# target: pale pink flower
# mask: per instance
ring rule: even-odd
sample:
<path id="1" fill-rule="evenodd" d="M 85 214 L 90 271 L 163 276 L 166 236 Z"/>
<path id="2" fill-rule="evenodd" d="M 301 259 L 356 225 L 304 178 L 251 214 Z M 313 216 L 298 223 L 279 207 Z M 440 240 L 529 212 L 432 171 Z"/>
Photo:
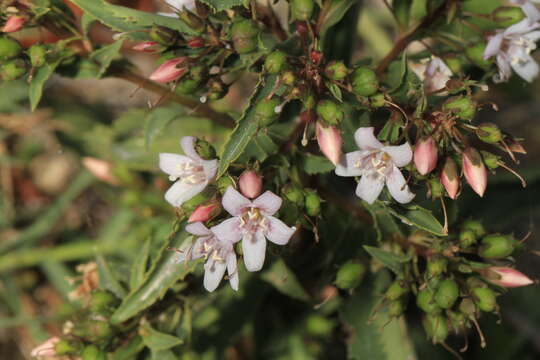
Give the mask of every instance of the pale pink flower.
<path id="1" fill-rule="evenodd" d="M 354 136 L 356 143 L 361 150 L 345 154 L 344 158 L 341 163 L 337 165 L 335 172 L 338 176 L 356 177 L 361 176 L 360 181 L 356 189 L 356 195 L 365 201 L 371 204 L 378 198 L 385 184 L 393 198 L 400 203 L 407 203 L 411 201 L 415 195 L 411 193 L 404 177 L 399 169 L 407 165 L 411 162 L 413 154 L 410 146 L 407 142 L 399 146 L 385 146 L 378 141 L 373 132 L 375 128 L 369 127 L 361 127 L 355 132 Z"/>
<path id="2" fill-rule="evenodd" d="M 261 193 L 262 189 L 262 177 L 258 175 L 255 171 L 251 170 L 246 170 L 240 175 L 238 183 L 239 183 L 240 192 L 245 196 L 251 199 L 258 197 Z"/>
<path id="3" fill-rule="evenodd" d="M 60 338 L 55 336 L 48 339 L 43 343 L 36 347 L 32 350 L 30 355 L 33 357 L 51 357 L 56 356 L 55 346 L 60 340 Z"/>
<path id="4" fill-rule="evenodd" d="M 411 67 L 414 73 L 423 81 L 424 89 L 428 94 L 445 88 L 446 84 L 453 74 L 451 70 L 441 58 L 437 57 L 433 57 L 426 63 L 419 63 L 411 64 Z M 445 93 L 438 93 L 438 95 L 445 95 Z"/>
<path id="5" fill-rule="evenodd" d="M 7 33 L 19 31 L 27 20 L 25 17 L 16 15 L 11 15 L 7 20 L 3 27 L 1 31 Z"/>
<path id="6" fill-rule="evenodd" d="M 118 185 L 120 182 L 113 172 L 113 166 L 111 163 L 104 160 L 92 157 L 83 157 L 82 162 L 83 166 L 97 178 L 102 181 L 108 183 L 112 185 Z"/>
<path id="7" fill-rule="evenodd" d="M 147 52 L 155 52 L 160 45 L 157 42 L 153 41 L 143 41 L 145 42 L 140 42 L 133 46 L 132 49 L 136 51 Z"/>
<path id="8" fill-rule="evenodd" d="M 217 215 L 221 210 L 221 206 L 217 199 L 212 201 L 212 202 L 205 204 L 200 205 L 193 211 L 188 220 L 188 223 L 197 222 L 205 222 L 211 219 Z"/>
<path id="9" fill-rule="evenodd" d="M 342 137 L 340 131 L 336 127 L 332 126 L 326 126 L 317 121 L 316 126 L 316 135 L 318 144 L 320 149 L 327 158 L 335 165 L 339 163 L 342 153 L 341 149 L 342 145 Z"/>
<path id="10" fill-rule="evenodd" d="M 485 276 L 487 276 L 488 280 L 495 284 L 500 286 L 509 288 L 520 287 L 530 285 L 535 282 L 524 274 L 515 269 L 507 267 L 490 267 L 484 271 Z"/>
<path id="11" fill-rule="evenodd" d="M 221 239 L 226 239 L 232 242 L 238 242 L 241 238 L 245 266 L 248 271 L 257 271 L 261 269 L 264 263 L 266 247 L 266 239 L 278 245 L 286 245 L 297 228 L 288 226 L 280 220 L 273 216 L 279 209 L 282 203 L 282 199 L 270 191 L 265 192 L 254 200 L 251 201 L 238 192 L 233 187 L 229 187 L 224 194 L 222 201 L 223 208 L 229 212 L 233 217 L 212 228 L 217 237 Z"/>
<path id="12" fill-rule="evenodd" d="M 438 158 L 438 154 L 437 145 L 434 139 L 430 136 L 419 140 L 415 146 L 414 153 L 414 162 L 416 167 L 418 171 L 421 175 L 425 175 L 429 173 L 436 167 Z"/>
<path id="13" fill-rule="evenodd" d="M 488 173 L 480 154 L 475 148 L 469 147 L 463 151 L 462 156 L 462 162 L 464 175 L 467 181 L 473 190 L 482 198 L 487 186 L 487 179 Z"/>
<path id="14" fill-rule="evenodd" d="M 182 66 L 187 59 L 186 57 L 180 57 L 172 59 L 166 61 L 162 64 L 149 76 L 150 80 L 160 83 L 166 83 L 171 82 L 180 78 L 185 74 L 188 70 L 186 66 Z"/>
<path id="15" fill-rule="evenodd" d="M 446 161 L 442 171 L 440 175 L 440 180 L 448 194 L 451 199 L 455 199 L 457 198 L 460 186 L 460 181 L 457 166 L 455 162 L 452 158 L 448 157 Z"/>
<path id="16" fill-rule="evenodd" d="M 171 181 L 176 181 L 166 193 L 165 198 L 171 205 L 178 207 L 204 190 L 208 183 L 213 180 L 216 174 L 218 163 L 217 159 L 209 160 L 202 159 L 197 153 L 195 149 L 196 137 L 186 136 L 181 139 L 180 143 L 185 155 L 174 154 L 170 153 L 159 153 L 159 166 L 161 170 L 168 174 Z"/>

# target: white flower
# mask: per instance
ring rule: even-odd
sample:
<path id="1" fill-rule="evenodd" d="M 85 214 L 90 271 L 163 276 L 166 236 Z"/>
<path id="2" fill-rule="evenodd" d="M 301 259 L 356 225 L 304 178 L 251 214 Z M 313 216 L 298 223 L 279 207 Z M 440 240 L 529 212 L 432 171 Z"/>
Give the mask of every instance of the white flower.
<path id="1" fill-rule="evenodd" d="M 445 88 L 447 81 L 452 77 L 452 72 L 441 58 L 437 57 L 433 57 L 428 63 L 412 64 L 411 68 L 424 84 L 424 88 L 427 93 L 431 93 Z M 438 95 L 444 95 L 442 92 Z"/>
<path id="2" fill-rule="evenodd" d="M 535 3 L 540 3 L 540 0 L 511 0 L 511 3 L 521 6 L 522 9 L 524 13 L 527 17 L 529 21 L 534 22 L 540 20 L 540 13 L 534 4 Z"/>
<path id="3" fill-rule="evenodd" d="M 485 59 L 496 57 L 496 61 L 499 69 L 499 74 L 493 77 L 495 82 L 502 82 L 506 81 L 510 78 L 512 69 L 521 77 L 530 83 L 538 74 L 540 68 L 530 54 L 536 47 L 536 42 L 540 37 L 540 31 L 536 30 L 540 25 L 538 22 L 531 23 L 527 18 L 518 23 L 511 26 L 504 30 L 500 30 L 497 34 L 489 38 L 484 54 Z"/>
<path id="4" fill-rule="evenodd" d="M 195 10 L 196 6 L 195 0 L 165 0 L 167 6 L 173 11 L 169 12 L 161 12 L 158 14 L 165 16 L 175 17 L 177 16 L 176 12 L 181 11 L 185 8 L 188 10 L 193 12 Z"/>
<path id="5" fill-rule="evenodd" d="M 229 212 L 233 217 L 212 228 L 212 231 L 221 239 L 225 239 L 233 243 L 242 239 L 242 246 L 245 266 L 248 271 L 257 271 L 261 269 L 264 263 L 266 247 L 266 239 L 278 245 L 286 245 L 296 230 L 296 227 L 289 227 L 280 220 L 273 216 L 279 209 L 282 203 L 282 199 L 270 191 L 267 191 L 252 201 L 246 198 L 232 187 L 229 187 L 225 193 L 222 200 L 223 208 Z"/>
<path id="6" fill-rule="evenodd" d="M 166 193 L 165 198 L 171 205 L 178 207 L 202 191 L 215 176 L 217 170 L 218 162 L 216 159 L 210 160 L 203 160 L 197 153 L 195 149 L 196 137 L 186 136 L 181 139 L 180 143 L 185 155 L 166 153 L 159 153 L 159 166 L 161 170 L 168 174 L 171 181 L 176 181 Z"/>
<path id="7" fill-rule="evenodd" d="M 213 231 L 214 228 L 209 229 L 201 222 L 197 222 L 186 225 L 186 231 L 198 237 L 192 249 L 180 255 L 178 262 L 194 260 L 205 256 L 207 260 L 204 266 L 205 270 L 203 283 L 206 290 L 210 292 L 214 291 L 219 285 L 223 277 L 226 269 L 227 271 L 231 288 L 236 291 L 238 290 L 239 280 L 237 270 L 237 260 L 232 241 L 218 238 Z"/>
<path id="8" fill-rule="evenodd" d="M 415 195 L 411 193 L 403 176 L 399 168 L 405 166 L 411 162 L 413 153 L 410 146 L 407 142 L 399 146 L 385 146 L 378 141 L 373 133 L 374 129 L 371 127 L 361 127 L 355 133 L 355 142 L 361 150 L 345 154 L 341 162 L 336 168 L 335 173 L 339 176 L 362 176 L 356 190 L 356 195 L 365 201 L 371 204 L 378 198 L 385 184 L 393 198 L 400 203 L 407 203 L 411 201 Z"/>

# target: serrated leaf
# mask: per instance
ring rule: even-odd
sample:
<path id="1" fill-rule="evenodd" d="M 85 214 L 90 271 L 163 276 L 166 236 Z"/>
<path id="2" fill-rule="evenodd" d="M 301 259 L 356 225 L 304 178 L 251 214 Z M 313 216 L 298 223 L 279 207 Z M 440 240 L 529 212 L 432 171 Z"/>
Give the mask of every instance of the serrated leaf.
<path id="1" fill-rule="evenodd" d="M 324 17 L 321 22 L 320 34 L 320 38 L 324 38 L 325 35 L 329 28 L 330 28 L 339 22 L 344 16 L 351 6 L 358 2 L 358 0 L 332 0 L 331 4 L 326 12 Z"/>
<path id="2" fill-rule="evenodd" d="M 194 270 L 195 264 L 177 263 L 177 254 L 173 251 L 166 251 L 161 253 L 160 257 L 139 288 L 129 294 L 111 317 L 111 322 L 117 324 L 126 321 L 153 304 L 162 297 L 169 288 L 179 280 L 183 280 L 185 276 Z M 175 248 L 180 248 L 183 242 L 192 236 L 183 230 L 174 237 L 169 246 Z M 185 221 L 180 225 L 180 229 L 185 228 Z"/>
<path id="3" fill-rule="evenodd" d="M 143 322 L 139 328 L 138 332 L 142 339 L 145 345 L 153 351 L 160 351 L 167 350 L 179 345 L 183 344 L 183 340 L 175 336 L 160 332 L 152 328 L 147 322 Z"/>
<path id="4" fill-rule="evenodd" d="M 181 21 L 174 17 L 169 17 L 141 11 L 121 6 L 111 4 L 103 0 L 72 0 L 72 2 L 83 10 L 83 11 L 116 31 L 123 32 L 133 32 L 128 35 L 133 38 L 145 39 L 149 36 L 144 32 L 137 32 L 148 28 L 154 25 L 160 25 L 187 34 L 196 35 L 196 32 Z"/>
<path id="5" fill-rule="evenodd" d="M 59 64 L 60 63 L 60 59 L 52 63 L 47 63 L 40 67 L 36 72 L 32 78 L 29 88 L 29 99 L 30 103 L 31 111 L 35 110 L 41 99 L 43 92 L 44 86 L 46 82 L 52 75 L 54 71 Z"/>
<path id="6" fill-rule="evenodd" d="M 403 268 L 402 264 L 406 262 L 410 261 L 410 256 L 404 256 L 406 255 L 399 256 L 395 254 L 385 250 L 375 247 L 366 245 L 362 247 L 373 257 L 377 260 L 381 262 L 384 266 L 388 268 L 392 271 L 397 275 L 403 275 Z"/>
<path id="7" fill-rule="evenodd" d="M 279 259 L 273 263 L 272 267 L 261 275 L 261 278 L 271 284 L 280 292 L 293 298 L 304 301 L 309 301 L 310 298 L 299 282 L 294 273 L 290 270 L 282 259 Z"/>
<path id="8" fill-rule="evenodd" d="M 158 107 L 151 111 L 147 116 L 145 122 L 145 144 L 147 151 L 154 141 L 172 121 L 180 115 L 185 113 L 175 106 L 175 108 L 167 107 Z"/>
<path id="9" fill-rule="evenodd" d="M 313 175 L 318 174 L 327 173 L 335 169 L 335 167 L 326 157 L 308 154 L 304 157 L 302 163 L 304 171 L 309 175 Z"/>
<path id="10" fill-rule="evenodd" d="M 243 153 L 237 160 L 241 162 L 247 161 L 251 159 L 255 159 L 261 162 L 265 160 L 270 156 L 278 152 L 279 148 L 274 142 L 270 136 L 264 132 L 260 132 L 257 136 L 250 141 Z"/>
<path id="11" fill-rule="evenodd" d="M 244 0 L 198 0 L 208 5 L 213 9 L 216 11 L 221 11 L 229 9 L 236 6 L 243 6 L 246 1 Z"/>
<path id="12" fill-rule="evenodd" d="M 388 208 L 391 214 L 397 217 L 405 224 L 416 227 L 434 234 L 438 236 L 446 236 L 448 235 L 443 226 L 434 216 L 431 211 L 417 205 L 405 207 Z"/>
<path id="13" fill-rule="evenodd" d="M 144 243 L 142 247 L 136 256 L 133 262 L 131 269 L 129 285 L 131 290 L 138 288 L 144 280 L 149 256 L 151 242 L 151 238 L 148 238 Z"/>
<path id="14" fill-rule="evenodd" d="M 108 45 L 104 46 L 90 54 L 90 58 L 100 64 L 100 68 L 97 77 L 100 78 L 104 75 L 107 70 L 112 62 L 122 57 L 120 53 L 124 40 L 123 38 Z"/>
<path id="15" fill-rule="evenodd" d="M 100 286 L 105 289 L 109 290 L 113 293 L 119 298 L 123 298 L 126 294 L 125 290 L 120 283 L 111 270 L 109 265 L 103 255 L 99 254 L 96 258 L 98 269 L 99 278 Z"/>

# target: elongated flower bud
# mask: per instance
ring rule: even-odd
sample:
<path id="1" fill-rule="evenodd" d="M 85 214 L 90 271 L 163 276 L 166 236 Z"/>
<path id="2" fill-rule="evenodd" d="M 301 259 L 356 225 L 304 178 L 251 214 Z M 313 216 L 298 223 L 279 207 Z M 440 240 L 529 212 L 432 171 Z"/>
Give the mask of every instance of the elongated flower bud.
<path id="1" fill-rule="evenodd" d="M 112 164 L 104 160 L 92 157 L 84 157 L 82 160 L 84 167 L 89 171 L 97 178 L 102 181 L 108 183 L 112 185 L 118 185 L 120 181 L 113 173 L 113 168 Z"/>
<path id="2" fill-rule="evenodd" d="M 437 163 L 438 156 L 437 151 L 437 145 L 432 137 L 428 137 L 418 141 L 415 148 L 414 153 L 414 162 L 416 167 L 418 171 L 421 175 L 425 175 L 429 173 L 436 167 Z"/>
<path id="3" fill-rule="evenodd" d="M 524 274 L 515 269 L 507 267 L 490 267 L 484 271 L 484 276 L 491 282 L 497 285 L 508 288 L 519 287 L 530 285 L 535 282 Z"/>
<path id="4" fill-rule="evenodd" d="M 133 46 L 132 49 L 136 51 L 147 52 L 151 53 L 156 51 L 159 44 L 155 41 L 143 41 L 145 42 L 140 42 Z"/>
<path id="5" fill-rule="evenodd" d="M 31 356 L 34 357 L 52 357 L 57 355 L 55 348 L 56 343 L 60 342 L 60 338 L 55 336 L 48 339 L 43 343 L 38 346 L 31 351 Z"/>
<path id="6" fill-rule="evenodd" d="M 477 150 L 473 148 L 468 148 L 462 153 L 463 168 L 464 174 L 466 179 L 469 184 L 478 195 L 482 197 L 486 189 L 487 185 L 487 177 L 488 173 L 484 164 L 481 156 Z"/>
<path id="7" fill-rule="evenodd" d="M 200 48 L 205 46 L 206 44 L 205 39 L 201 37 L 194 37 L 187 42 L 188 47 L 195 49 L 196 48 Z"/>
<path id="8" fill-rule="evenodd" d="M 316 133 L 317 141 L 321 150 L 326 157 L 336 166 L 339 162 L 341 157 L 342 137 L 340 132 L 337 128 L 333 126 L 329 126 L 325 127 L 321 122 L 316 122 Z"/>
<path id="9" fill-rule="evenodd" d="M 165 61 L 165 62 L 161 65 L 150 75 L 150 79 L 156 82 L 163 83 L 167 83 L 178 79 L 184 75 L 187 71 L 187 67 L 183 66 L 187 59 L 186 57 L 180 57 Z"/>
<path id="10" fill-rule="evenodd" d="M 26 21 L 26 18 L 21 16 L 15 15 L 11 15 L 7 20 L 2 29 L 2 32 L 8 33 L 13 32 L 15 32 L 21 29 Z"/>
<path id="11" fill-rule="evenodd" d="M 261 194 L 262 188 L 262 177 L 258 175 L 255 171 L 251 170 L 247 170 L 242 173 L 239 179 L 239 187 L 242 194 L 247 197 L 252 199 L 257 197 Z"/>
<path id="12" fill-rule="evenodd" d="M 440 176 L 441 183 L 442 183 L 448 195 L 452 199 L 456 199 L 459 191 L 460 186 L 460 182 L 459 177 L 457 166 L 455 162 L 452 158 L 448 157 L 446 160 L 445 164 Z"/>
<path id="13" fill-rule="evenodd" d="M 188 223 L 197 222 L 205 222 L 213 218 L 221 212 L 221 206 L 219 201 L 214 200 L 209 203 L 200 205 L 195 209 L 188 219 Z"/>

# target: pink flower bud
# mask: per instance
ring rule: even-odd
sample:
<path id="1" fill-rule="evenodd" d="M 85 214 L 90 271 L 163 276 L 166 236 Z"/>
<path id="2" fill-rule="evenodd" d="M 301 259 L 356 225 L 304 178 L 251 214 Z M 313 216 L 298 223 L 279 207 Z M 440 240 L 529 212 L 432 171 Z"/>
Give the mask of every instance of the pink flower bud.
<path id="1" fill-rule="evenodd" d="M 21 29 L 26 21 L 26 18 L 21 16 L 13 15 L 7 19 L 7 20 L 2 29 L 2 32 L 8 33 L 13 32 L 15 32 Z"/>
<path id="2" fill-rule="evenodd" d="M 261 194 L 262 188 L 262 178 L 255 171 L 251 170 L 245 170 L 241 175 L 239 179 L 239 187 L 242 194 L 247 197 L 252 199 L 257 197 Z"/>
<path id="3" fill-rule="evenodd" d="M 158 42 L 152 41 L 147 41 L 143 42 L 140 42 L 131 48 L 136 51 L 147 52 L 152 53 L 150 52 L 155 52 L 159 46 Z"/>
<path id="4" fill-rule="evenodd" d="M 55 336 L 50 338 L 40 345 L 35 348 L 31 351 L 31 356 L 34 357 L 53 357 L 57 355 L 55 349 L 55 344 L 59 342 L 60 338 Z"/>
<path id="5" fill-rule="evenodd" d="M 113 170 L 112 164 L 106 161 L 99 159 L 91 157 L 85 157 L 82 159 L 82 163 L 85 168 L 97 178 L 102 181 L 108 183 L 112 185 L 118 185 L 119 181 L 117 177 L 113 174 L 112 168 Z"/>
<path id="6" fill-rule="evenodd" d="M 488 173 L 484 164 L 481 156 L 477 150 L 471 147 L 464 150 L 462 155 L 463 169 L 465 177 L 467 181 L 474 191 L 482 198 L 487 186 L 487 177 Z"/>
<path id="7" fill-rule="evenodd" d="M 451 199 L 456 199 L 459 191 L 460 185 L 460 181 L 457 166 L 455 162 L 452 158 L 448 157 L 446 161 L 440 176 L 440 180 L 448 194 Z"/>
<path id="8" fill-rule="evenodd" d="M 205 46 L 206 45 L 205 40 L 201 37 L 197 37 L 190 39 L 187 43 L 188 47 L 193 48 L 200 48 Z"/>
<path id="9" fill-rule="evenodd" d="M 160 83 L 167 83 L 178 79 L 184 75 L 188 71 L 186 67 L 179 67 L 186 62 L 187 58 L 185 57 L 180 57 L 165 61 L 163 64 L 162 64 L 151 74 L 149 78 L 154 81 Z"/>
<path id="10" fill-rule="evenodd" d="M 438 154 L 437 146 L 434 139 L 432 137 L 428 137 L 418 141 L 415 147 L 414 154 L 414 162 L 416 167 L 418 171 L 421 175 L 425 175 L 431 172 L 435 168 L 437 164 Z"/>
<path id="11" fill-rule="evenodd" d="M 333 126 L 329 126 L 325 127 L 321 122 L 316 122 L 316 133 L 317 141 L 321 150 L 326 157 L 336 166 L 340 161 L 342 152 L 341 148 L 342 146 L 342 137 L 340 132 L 337 128 Z"/>
<path id="12" fill-rule="evenodd" d="M 188 223 L 197 222 L 205 222 L 213 218 L 218 215 L 221 211 L 221 207 L 220 202 L 216 200 L 212 200 L 212 201 L 206 204 L 199 205 L 192 213 L 188 219 Z"/>
<path id="13" fill-rule="evenodd" d="M 530 285 L 535 282 L 522 273 L 512 268 L 506 267 L 491 267 L 483 271 L 483 275 L 491 282 L 497 285 L 508 288 L 520 287 Z"/>

